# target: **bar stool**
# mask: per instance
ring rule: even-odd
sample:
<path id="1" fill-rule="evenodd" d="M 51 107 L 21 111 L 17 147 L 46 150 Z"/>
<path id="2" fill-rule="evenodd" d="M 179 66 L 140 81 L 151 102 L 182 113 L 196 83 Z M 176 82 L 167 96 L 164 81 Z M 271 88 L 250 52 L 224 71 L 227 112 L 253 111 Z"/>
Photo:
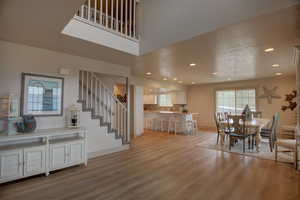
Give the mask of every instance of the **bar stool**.
<path id="1" fill-rule="evenodd" d="M 154 124 L 153 130 L 158 131 L 162 130 L 161 129 L 161 119 L 159 118 L 155 118 L 154 120 L 153 118 Z"/>
<path id="2" fill-rule="evenodd" d="M 161 127 L 160 131 L 163 132 L 164 132 L 168 131 L 169 121 L 168 119 L 162 119 L 164 118 L 160 119 L 161 121 Z"/>
<path id="3" fill-rule="evenodd" d="M 149 130 L 153 130 L 153 126 L 154 128 L 153 123 L 153 119 L 149 118 L 145 118 L 144 121 L 145 125 L 145 129 Z"/>
<path id="4" fill-rule="evenodd" d="M 163 118 L 157 118 L 153 119 L 154 121 L 154 129 L 155 131 L 159 131 L 162 132 L 166 130 L 167 128 L 164 128 L 167 126 L 168 127 L 168 120 Z"/>
<path id="5" fill-rule="evenodd" d="M 191 135 L 196 135 L 198 130 L 198 125 L 196 120 L 187 120 L 186 123 L 187 129 L 187 133 Z"/>
<path id="6" fill-rule="evenodd" d="M 181 128 L 181 130 L 183 129 L 182 125 L 182 121 L 178 119 L 174 118 L 170 118 L 168 124 L 168 133 L 173 132 L 174 132 L 175 136 L 180 130 Z"/>

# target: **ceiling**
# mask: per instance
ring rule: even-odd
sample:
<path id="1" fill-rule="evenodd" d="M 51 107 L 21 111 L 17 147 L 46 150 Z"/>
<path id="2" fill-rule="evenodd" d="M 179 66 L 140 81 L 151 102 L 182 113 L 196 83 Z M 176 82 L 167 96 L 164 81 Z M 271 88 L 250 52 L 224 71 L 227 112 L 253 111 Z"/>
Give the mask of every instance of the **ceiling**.
<path id="1" fill-rule="evenodd" d="M 0 0 L 0 25 L 1 29 L 0 34 L 0 40 L 5 40 L 37 47 L 66 53 L 70 54 L 95 59 L 121 65 L 130 66 L 134 65 L 134 56 L 114 49 L 89 42 L 68 36 L 61 33 L 63 29 L 74 15 L 78 9 L 86 0 L 25 0 Z"/>
<path id="2" fill-rule="evenodd" d="M 274 76 L 279 72 L 288 75 L 295 73 L 294 52 L 293 45 L 300 45 L 300 5 L 287 8 L 267 15 L 263 15 L 243 22 L 238 24 L 228 26 L 216 30 L 170 46 L 166 48 L 162 48 L 151 53 L 136 58 L 136 65 L 132 68 L 135 75 L 161 80 L 166 77 L 168 82 L 174 82 L 173 77 L 183 81 L 183 84 L 200 83 L 207 83 L 261 78 Z M 264 49 L 274 47 L 275 51 L 268 53 L 264 52 Z M 195 63 L 196 67 L 190 67 L 189 63 Z M 279 64 L 281 67 L 272 67 L 272 64 Z M 147 72 L 152 72 L 151 76 L 146 75 Z M 211 74 L 216 72 L 216 75 Z"/>
<path id="3" fill-rule="evenodd" d="M 300 2 L 300 0 L 141 0 L 139 6 L 140 10 L 139 31 L 142 37 L 141 46 L 141 53 L 144 54 L 176 43 L 185 40 L 198 36 L 204 33 L 210 32 L 222 27 L 230 25 L 265 14 L 269 14 L 278 10 L 286 8 L 296 4 Z"/>
<path id="4" fill-rule="evenodd" d="M 287 7 L 299 2 L 299 0 L 228 0 L 220 2 L 219 0 L 204 0 L 200 1 L 188 0 L 184 1 L 180 0 L 145 0 L 140 2 L 141 6 L 140 13 L 142 17 L 139 26 L 142 38 L 141 43 L 142 53 L 153 51 L 142 56 L 137 57 L 106 47 L 61 34 L 62 30 L 72 17 L 77 9 L 86 0 L 28 0 L 24 1 L 14 0 L 0 0 L 0 39 L 24 44 L 104 61 L 125 66 L 131 67 L 134 75 L 159 80 L 165 77 L 172 78 L 176 77 L 188 85 L 193 81 L 197 83 L 205 83 L 227 81 L 228 77 L 234 80 L 259 78 L 273 75 L 278 71 L 291 75 L 295 70 L 292 59 L 293 53 L 292 45 L 300 44 L 300 6 Z M 275 51 L 268 54 L 263 53 L 263 48 L 274 47 Z M 276 69 L 269 66 L 275 63 L 281 64 L 280 68 Z M 192 68 L 187 65 L 191 63 L 197 63 L 196 67 Z M 254 18 L 252 17 L 267 13 L 267 15 Z M 148 71 L 152 72 L 151 76 L 144 75 Z M 253 19 L 237 24 L 235 23 L 252 18 Z M 182 40 L 186 40 L 170 46 L 169 45 Z M 217 72 L 217 75 L 212 75 L 211 72 Z"/>

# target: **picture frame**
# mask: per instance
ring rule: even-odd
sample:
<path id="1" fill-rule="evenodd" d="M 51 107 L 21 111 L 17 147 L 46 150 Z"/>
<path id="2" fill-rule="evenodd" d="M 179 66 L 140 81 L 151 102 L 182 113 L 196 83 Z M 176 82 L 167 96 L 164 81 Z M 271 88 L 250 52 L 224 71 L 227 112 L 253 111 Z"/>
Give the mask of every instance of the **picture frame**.
<path id="1" fill-rule="evenodd" d="M 53 116 L 63 116 L 63 109 L 64 87 L 64 78 L 60 77 L 49 76 L 37 74 L 26 73 L 22 73 L 21 86 L 21 113 L 20 111 L 21 116 L 27 116 L 29 115 L 42 117 Z"/>

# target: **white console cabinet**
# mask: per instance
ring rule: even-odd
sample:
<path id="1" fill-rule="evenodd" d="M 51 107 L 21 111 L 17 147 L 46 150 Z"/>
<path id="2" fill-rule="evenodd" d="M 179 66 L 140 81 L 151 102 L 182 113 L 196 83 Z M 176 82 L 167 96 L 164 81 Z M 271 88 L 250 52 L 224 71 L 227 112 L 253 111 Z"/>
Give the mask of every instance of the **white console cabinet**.
<path id="1" fill-rule="evenodd" d="M 0 135 L 0 183 L 6 182 L 26 177 L 44 173 L 48 175 L 51 171 L 75 165 L 83 164 L 87 165 L 87 154 L 86 150 L 87 146 L 87 137 L 85 129 L 48 129 L 46 130 L 41 130 L 28 134 L 6 135 Z"/>
<path id="2" fill-rule="evenodd" d="M 64 143 L 66 142 L 55 144 L 50 144 L 50 170 L 54 170 L 59 169 L 78 164 L 84 162 L 85 153 L 85 149 L 84 140 L 81 140 L 77 141 L 70 142 Z"/>

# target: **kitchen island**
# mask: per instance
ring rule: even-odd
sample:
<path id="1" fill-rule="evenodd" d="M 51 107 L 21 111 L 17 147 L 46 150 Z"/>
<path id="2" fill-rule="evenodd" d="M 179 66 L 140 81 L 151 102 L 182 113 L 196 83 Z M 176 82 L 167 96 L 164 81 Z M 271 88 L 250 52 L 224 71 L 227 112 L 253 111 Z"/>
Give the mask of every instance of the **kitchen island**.
<path id="1" fill-rule="evenodd" d="M 195 116 L 199 114 L 197 113 L 185 113 L 173 111 L 144 111 L 145 126 L 145 129 L 152 130 L 167 132 L 184 133 L 190 133 L 195 125 L 197 128 L 197 121 Z"/>

